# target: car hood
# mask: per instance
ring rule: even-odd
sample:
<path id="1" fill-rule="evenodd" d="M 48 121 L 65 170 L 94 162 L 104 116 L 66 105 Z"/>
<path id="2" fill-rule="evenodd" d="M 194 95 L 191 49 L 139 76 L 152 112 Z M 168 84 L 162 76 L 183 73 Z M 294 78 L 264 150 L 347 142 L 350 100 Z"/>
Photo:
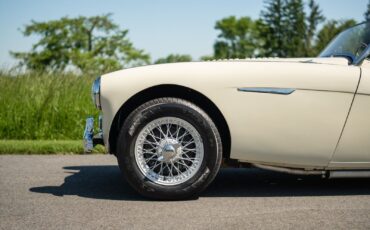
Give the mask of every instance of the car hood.
<path id="1" fill-rule="evenodd" d="M 342 57 L 326 57 L 322 58 L 316 57 L 310 58 L 258 58 L 236 59 L 222 59 L 206 61 L 183 62 L 173 63 L 155 64 L 128 68 L 105 74 L 102 77 L 108 76 L 113 77 L 129 76 L 144 75 L 151 77 L 165 76 L 167 75 L 172 77 L 168 79 L 176 79 L 172 76 L 177 76 L 178 78 L 185 77 L 181 75 L 192 75 L 194 76 L 205 71 L 210 71 L 212 75 L 219 74 L 226 71 L 230 71 L 229 68 L 235 68 L 231 66 L 237 66 L 241 68 L 249 68 L 254 65 L 255 71 L 265 72 L 261 68 L 266 64 L 280 63 L 286 68 L 290 66 L 289 63 L 294 64 L 302 64 L 309 65 L 313 64 L 317 65 L 336 66 L 344 66 L 348 67 L 349 63 L 347 59 Z M 233 65 L 238 63 L 248 63 L 252 65 Z M 242 73 L 243 73 L 243 70 L 238 70 Z"/>
<path id="2" fill-rule="evenodd" d="M 189 63 L 194 69 L 196 63 L 198 64 L 215 63 L 219 62 L 220 63 L 242 62 L 253 63 L 271 63 L 275 62 L 286 63 L 291 63 L 314 64 L 320 64 L 333 65 L 348 66 L 349 62 L 346 58 L 342 57 L 313 57 L 309 58 L 257 58 L 235 59 L 218 59 L 206 61 L 183 62 L 173 63 L 168 63 L 147 65 L 128 68 L 109 73 L 103 75 L 120 75 L 121 71 L 126 73 L 139 70 L 142 71 L 147 70 L 170 69 L 175 67 L 178 68 L 182 68 L 189 69 Z M 127 74 L 121 75 L 123 76 Z"/>

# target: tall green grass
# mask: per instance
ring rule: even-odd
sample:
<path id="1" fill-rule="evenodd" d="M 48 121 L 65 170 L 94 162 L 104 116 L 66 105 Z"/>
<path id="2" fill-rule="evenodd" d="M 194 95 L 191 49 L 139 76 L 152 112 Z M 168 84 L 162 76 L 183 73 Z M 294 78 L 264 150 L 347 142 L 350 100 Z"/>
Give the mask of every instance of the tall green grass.
<path id="1" fill-rule="evenodd" d="M 0 139 L 28 139 L 59 140 L 66 140 L 81 139 L 84 128 L 85 120 L 88 115 L 98 115 L 98 111 L 92 105 L 90 93 L 91 85 L 96 76 L 82 76 L 70 73 L 65 73 L 53 74 L 32 72 L 16 74 L 5 71 L 0 71 Z"/>

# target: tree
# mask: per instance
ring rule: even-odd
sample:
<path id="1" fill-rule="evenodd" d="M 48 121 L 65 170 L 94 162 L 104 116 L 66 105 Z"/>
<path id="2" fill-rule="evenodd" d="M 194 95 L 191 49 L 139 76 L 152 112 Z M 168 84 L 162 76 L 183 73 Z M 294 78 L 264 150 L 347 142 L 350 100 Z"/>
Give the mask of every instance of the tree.
<path id="1" fill-rule="evenodd" d="M 31 51 L 27 52 L 11 52 L 12 56 L 20 60 L 20 64 L 30 69 L 53 71 L 55 70 L 62 71 L 70 67 L 79 69 L 84 72 L 89 71 L 103 71 L 122 68 L 131 65 L 139 65 L 149 62 L 149 56 L 141 50 L 136 49 L 133 45 L 127 38 L 128 30 L 121 30 L 118 25 L 113 22 L 109 14 L 101 16 L 87 17 L 80 16 L 75 18 L 64 17 L 58 20 L 53 20 L 45 22 L 39 22 L 33 21 L 22 30 L 24 36 L 36 35 L 40 37 L 37 43 L 33 45 Z"/>
<path id="2" fill-rule="evenodd" d="M 315 49 L 317 53 L 323 50 L 334 37 L 342 31 L 356 24 L 356 21 L 352 19 L 348 20 L 346 20 L 340 21 L 332 20 L 325 23 L 321 30 L 319 32 L 317 36 L 317 39 L 316 44 L 314 49 Z"/>
<path id="3" fill-rule="evenodd" d="M 364 15 L 365 16 L 365 20 L 368 21 L 370 21 L 370 0 L 367 6 L 367 9 Z"/>
<path id="4" fill-rule="evenodd" d="M 261 38 L 264 40 L 263 48 L 265 56 L 286 57 L 293 57 L 310 56 L 314 55 L 313 48 L 317 27 L 324 19 L 321 10 L 314 0 L 309 0 L 308 5 L 308 13 L 305 12 L 305 6 L 303 0 L 270 0 L 265 2 L 265 8 L 261 13 L 261 18 L 258 24 Z"/>
<path id="5" fill-rule="evenodd" d="M 264 55 L 269 56 L 278 57 L 282 57 L 287 56 L 285 51 L 286 43 L 286 31 L 285 31 L 288 26 L 285 17 L 285 2 L 282 0 L 271 0 L 265 2 L 265 10 L 261 10 L 261 18 L 257 25 L 260 32 L 260 36 L 264 41 L 263 45 Z"/>
<path id="6" fill-rule="evenodd" d="M 184 62 L 188 62 L 192 61 L 192 59 L 190 55 L 189 55 L 171 54 L 166 57 L 157 59 L 154 63 L 155 64 L 169 63 Z"/>
<path id="7" fill-rule="evenodd" d="M 215 29 L 221 31 L 214 45 L 214 58 L 243 58 L 253 56 L 256 54 L 257 38 L 256 26 L 254 21 L 248 17 L 242 17 L 238 19 L 234 15 L 220 20 L 216 22 Z"/>
<path id="8" fill-rule="evenodd" d="M 200 59 L 202 61 L 208 61 L 215 60 L 214 56 L 212 55 L 203 55 L 205 56 L 201 56 Z"/>
<path id="9" fill-rule="evenodd" d="M 286 52 L 288 57 L 300 57 L 305 56 L 305 51 L 306 25 L 305 20 L 306 16 L 304 10 L 304 5 L 302 0 L 291 0 L 286 2 L 285 10 L 284 14 L 287 26 L 289 23 L 289 25 L 286 29 L 285 33 L 286 33 L 285 45 Z"/>
<path id="10" fill-rule="evenodd" d="M 310 0 L 308 4 L 310 12 L 309 13 L 306 19 L 307 23 L 306 37 L 305 40 L 305 56 L 316 56 L 317 54 L 313 46 L 313 41 L 314 41 L 318 25 L 325 20 L 325 18 L 319 8 L 318 4 L 316 4 L 314 0 Z"/>

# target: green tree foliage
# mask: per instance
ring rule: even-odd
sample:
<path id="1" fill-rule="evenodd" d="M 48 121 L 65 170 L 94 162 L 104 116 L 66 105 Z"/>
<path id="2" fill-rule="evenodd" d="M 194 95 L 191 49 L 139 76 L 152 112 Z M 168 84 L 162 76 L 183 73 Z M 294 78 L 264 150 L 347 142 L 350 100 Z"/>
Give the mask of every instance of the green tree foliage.
<path id="1" fill-rule="evenodd" d="M 284 57 L 294 57 L 315 56 L 341 31 L 355 24 L 355 20 L 334 21 L 330 21 L 325 24 L 322 29 L 318 32 L 318 26 L 326 20 L 321 10 L 315 0 L 308 0 L 306 8 L 304 0 L 266 0 L 264 8 L 259 19 L 253 20 L 247 17 L 243 17 L 239 19 L 233 16 L 225 18 L 216 22 L 216 29 L 220 31 L 218 38 L 214 45 L 214 58 L 241 58 L 253 56 Z M 368 6 L 369 9 L 365 16 L 370 18 L 370 2 Z M 208 60 L 211 58 L 207 57 L 203 60 Z"/>
<path id="2" fill-rule="evenodd" d="M 337 34 L 346 29 L 356 24 L 356 21 L 351 19 L 352 20 L 344 20 L 340 21 L 332 20 L 325 23 L 322 28 L 319 32 L 317 36 L 317 40 L 314 49 L 317 53 L 323 50 L 327 45 Z"/>
<path id="3" fill-rule="evenodd" d="M 304 11 L 304 5 L 302 0 L 291 0 L 286 2 L 285 11 L 285 15 L 286 25 L 288 25 L 285 30 L 285 48 L 286 56 L 291 57 L 299 57 L 306 56 L 305 48 L 306 30 L 307 27 L 305 19 L 306 19 L 306 15 Z"/>
<path id="4" fill-rule="evenodd" d="M 364 15 L 365 16 L 365 20 L 368 21 L 370 21 L 370 0 L 367 6 L 367 9 Z"/>
<path id="5" fill-rule="evenodd" d="M 231 16 L 217 21 L 214 29 L 219 30 L 220 33 L 214 45 L 214 58 L 243 58 L 253 56 L 255 56 L 256 52 L 256 47 L 258 46 L 258 42 L 256 30 L 256 24 L 251 18 L 247 17 L 236 18 L 235 16 Z"/>
<path id="6" fill-rule="evenodd" d="M 89 17 L 82 16 L 75 18 L 64 17 L 58 20 L 53 20 L 45 22 L 39 22 L 33 21 L 22 30 L 24 36 L 30 36 L 35 35 L 39 37 L 38 41 L 29 52 L 11 52 L 12 56 L 20 60 L 20 64 L 34 70 L 50 71 L 63 70 L 70 67 L 77 68 L 84 72 L 89 71 L 103 71 L 121 68 L 130 65 L 138 65 L 149 62 L 149 56 L 141 50 L 136 49 L 127 37 L 128 30 L 121 30 L 118 25 L 113 22 L 109 14 L 108 15 Z"/>
<path id="7" fill-rule="evenodd" d="M 155 64 L 169 63 L 184 62 L 188 62 L 192 61 L 192 59 L 190 55 L 189 55 L 171 54 L 166 57 L 157 59 L 154 63 Z"/>
<path id="8" fill-rule="evenodd" d="M 202 61 L 210 61 L 215 59 L 213 55 L 203 55 L 205 56 L 201 56 L 200 59 Z"/>
<path id="9" fill-rule="evenodd" d="M 258 23 L 258 27 L 260 32 L 260 38 L 264 40 L 263 44 L 264 56 L 273 56 L 282 57 L 287 56 L 286 51 L 286 47 L 288 46 L 286 29 L 288 26 L 287 21 L 285 17 L 285 13 L 286 5 L 284 0 L 273 0 L 265 2 L 265 9 L 261 13 L 261 19 Z"/>
<path id="10" fill-rule="evenodd" d="M 314 40 L 316 31 L 318 24 L 325 20 L 319 7 L 314 0 L 309 0 L 308 5 L 309 12 L 305 13 L 305 6 L 303 0 L 271 0 L 265 2 L 265 8 L 261 13 L 261 18 L 259 21 L 258 26 L 260 33 L 260 38 L 265 41 L 263 43 L 264 56 L 283 57 L 295 57 L 310 56 L 314 55 L 312 44 Z"/>
<path id="11" fill-rule="evenodd" d="M 305 56 L 316 56 L 317 52 L 313 46 L 314 39 L 315 39 L 317 28 L 317 26 L 325 20 L 325 18 L 319 8 L 318 4 L 316 4 L 314 0 L 310 0 L 308 4 L 310 10 L 308 15 L 306 19 L 307 23 L 306 35 L 305 42 Z"/>

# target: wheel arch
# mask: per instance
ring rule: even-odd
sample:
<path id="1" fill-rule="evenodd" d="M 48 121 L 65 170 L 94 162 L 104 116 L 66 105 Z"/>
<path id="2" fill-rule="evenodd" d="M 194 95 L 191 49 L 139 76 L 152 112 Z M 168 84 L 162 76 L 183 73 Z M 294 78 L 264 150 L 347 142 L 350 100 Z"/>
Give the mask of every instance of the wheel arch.
<path id="1" fill-rule="evenodd" d="M 109 139 L 110 153 L 115 154 L 117 149 L 117 140 L 120 129 L 128 115 L 136 108 L 147 101 L 163 97 L 174 97 L 186 100 L 195 104 L 205 111 L 211 118 L 217 127 L 221 137 L 223 150 L 223 158 L 230 159 L 231 141 L 231 137 L 229 127 L 222 113 L 214 103 L 207 97 L 201 93 L 190 88 L 178 85 L 167 84 L 150 87 L 137 93 L 130 98 L 123 104 L 115 115 L 110 128 L 109 135 Z"/>

